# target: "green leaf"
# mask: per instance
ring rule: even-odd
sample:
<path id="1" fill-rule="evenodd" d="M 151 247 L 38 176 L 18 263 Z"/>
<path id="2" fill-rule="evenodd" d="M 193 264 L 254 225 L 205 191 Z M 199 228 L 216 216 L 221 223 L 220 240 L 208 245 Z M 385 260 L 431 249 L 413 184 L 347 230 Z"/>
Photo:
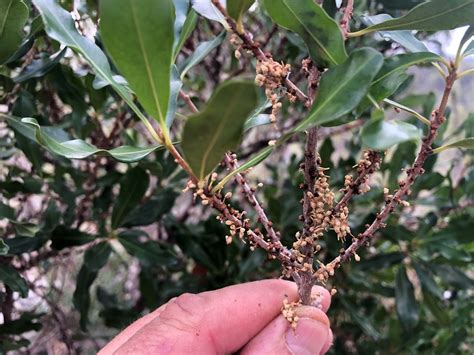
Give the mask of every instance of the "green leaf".
<path id="1" fill-rule="evenodd" d="M 244 31 L 243 30 L 243 22 L 242 24 L 243 15 L 251 6 L 255 1 L 256 0 L 227 0 L 227 4 L 226 2 L 227 7 L 227 11 L 228 15 L 236 21 L 237 25 L 237 30 L 240 32 Z"/>
<path id="2" fill-rule="evenodd" d="M 7 61 L 16 51 L 20 45 L 24 36 L 23 31 L 23 27 L 25 26 L 29 13 L 28 6 L 21 0 L 4 0 L 0 2 L 0 65 Z"/>
<path id="3" fill-rule="evenodd" d="M 182 81 L 189 70 L 200 62 L 213 50 L 219 46 L 222 42 L 226 35 L 226 31 L 224 31 L 214 38 L 214 39 L 200 43 L 194 51 L 192 55 L 188 58 L 180 71 L 180 78 Z"/>
<path id="4" fill-rule="evenodd" d="M 430 267 L 445 283 L 459 289 L 469 289 L 474 288 L 474 281 L 470 278 L 464 273 L 458 269 L 452 266 L 448 265 L 431 264 Z"/>
<path id="5" fill-rule="evenodd" d="M 97 271 L 91 271 L 83 264 L 77 276 L 76 281 L 76 287 L 73 296 L 73 303 L 75 308 L 79 311 L 80 315 L 80 326 L 82 330 L 86 330 L 87 325 L 88 321 L 88 314 L 91 302 L 90 293 L 89 289 L 96 278 L 98 273 Z"/>
<path id="6" fill-rule="evenodd" d="M 195 28 L 197 23 L 198 16 L 196 12 L 195 11 L 191 9 L 188 14 L 181 30 L 179 38 L 174 48 L 173 61 L 174 64 L 183 46 L 187 39 L 188 39 Z"/>
<path id="7" fill-rule="evenodd" d="M 396 277 L 395 287 L 396 303 L 396 311 L 403 328 L 407 331 L 411 330 L 415 327 L 419 320 L 419 307 L 415 298 L 413 286 L 407 276 L 405 266 L 401 265 L 399 268 Z"/>
<path id="8" fill-rule="evenodd" d="M 442 0 L 435 0 L 425 2 L 415 7 L 404 16 L 377 24 L 351 34 L 349 36 L 358 36 L 377 31 L 414 30 L 431 31 L 448 30 L 467 25 L 469 25 L 473 22 L 472 15 L 474 12 L 474 0 L 452 0 L 448 1 Z"/>
<path id="9" fill-rule="evenodd" d="M 9 246 L 6 244 L 5 243 L 3 239 L 0 239 L 0 256 L 5 255 L 7 255 L 9 250 Z"/>
<path id="10" fill-rule="evenodd" d="M 412 264 L 416 272 L 421 284 L 423 290 L 428 292 L 440 299 L 444 298 L 443 297 L 441 288 L 439 288 L 434 279 L 432 273 L 429 269 L 424 267 L 421 263 L 413 262 Z"/>
<path id="11" fill-rule="evenodd" d="M 71 229 L 62 225 L 60 225 L 54 229 L 51 233 L 51 242 L 52 240 L 51 248 L 55 250 L 61 250 L 68 247 L 83 245 L 90 242 L 95 240 L 95 236 L 88 234 L 82 232 L 76 229 Z"/>
<path id="12" fill-rule="evenodd" d="M 66 52 L 66 47 L 64 49 L 50 56 L 49 57 L 45 56 L 40 59 L 35 60 L 21 72 L 18 76 L 13 79 L 13 82 L 20 83 L 33 78 L 37 78 L 43 76 L 55 67 L 64 56 Z"/>
<path id="13" fill-rule="evenodd" d="M 172 68 L 171 75 L 170 88 L 170 92 L 168 108 L 166 119 L 166 124 L 168 128 L 171 127 L 173 121 L 176 113 L 179 93 L 181 90 L 183 84 L 180 78 L 180 76 L 176 65 L 173 65 Z"/>
<path id="14" fill-rule="evenodd" d="M 472 25 L 468 27 L 463 36 L 459 45 L 459 48 L 462 49 L 462 48 L 474 35 L 474 25 Z M 472 41 L 471 43 L 468 45 L 472 45 Z"/>
<path id="15" fill-rule="evenodd" d="M 117 82 L 116 77 L 112 72 L 107 58 L 100 48 L 79 33 L 76 28 L 74 21 L 69 13 L 65 10 L 54 0 L 32 0 L 39 11 L 43 20 L 47 34 L 52 38 L 80 53 L 92 67 L 99 78 L 111 86 L 130 107 L 140 119 L 151 133 L 156 141 L 160 141 L 155 131 L 145 116 L 134 102 L 129 90 L 123 83 Z"/>
<path id="16" fill-rule="evenodd" d="M 166 115 L 168 107 L 170 88 L 170 75 L 172 62 L 174 33 L 174 22 L 175 14 L 172 0 L 143 0 L 139 2 L 131 0 L 102 0 L 100 4 L 101 24 L 101 37 L 107 50 L 117 67 L 127 80 L 130 86 L 147 112 L 161 124 L 162 128 L 166 128 Z"/>
<path id="17" fill-rule="evenodd" d="M 141 231 L 135 231 L 122 232 L 117 238 L 129 254 L 138 258 L 142 265 L 146 266 L 157 265 L 171 265 L 176 264 L 177 256 L 168 248 L 166 248 L 158 242 L 150 240 L 146 241 L 141 241 L 139 238 L 147 235 Z"/>
<path id="18" fill-rule="evenodd" d="M 469 56 L 474 54 L 474 40 L 469 43 L 469 44 L 465 49 L 462 55 L 463 55 L 463 57 Z"/>
<path id="19" fill-rule="evenodd" d="M 337 23 L 326 13 L 322 7 L 316 4 L 314 0 L 264 0 L 264 5 L 270 16 L 278 25 L 296 33 L 300 35 L 307 45 L 312 60 L 318 65 L 324 67 L 330 67 L 341 64 L 346 60 L 347 56 L 344 44 L 342 33 Z"/>
<path id="20" fill-rule="evenodd" d="M 414 125 L 405 122 L 397 121 L 384 121 L 383 116 L 374 118 L 365 123 L 361 131 L 361 139 L 363 144 L 371 149 L 380 150 L 384 150 L 394 145 L 409 141 L 415 141 L 421 139 L 422 131 Z"/>
<path id="21" fill-rule="evenodd" d="M 41 145 L 51 152 L 70 159 L 85 159 L 95 154 L 104 155 L 108 155 L 121 162 L 129 163 L 141 160 L 151 153 L 163 147 L 157 146 L 147 148 L 143 148 L 130 146 L 122 146 L 108 150 L 98 148 L 83 140 L 79 139 L 69 140 L 57 139 L 46 129 L 52 127 L 41 127 L 34 118 L 24 118 L 20 121 L 17 117 L 0 114 L 0 117 L 5 118 L 9 125 L 11 125 L 17 132 Z"/>
<path id="22" fill-rule="evenodd" d="M 307 118 L 302 121 L 295 129 L 295 131 L 302 131 L 309 127 L 326 123 L 333 121 L 354 109 L 366 95 L 370 87 L 372 81 L 383 64 L 383 59 L 382 55 L 372 48 L 361 48 L 352 52 L 346 62 L 341 65 L 330 69 L 323 75 L 321 79 L 317 98 Z"/>
<path id="23" fill-rule="evenodd" d="M 455 148 L 459 148 L 474 149 L 474 137 L 468 137 L 470 138 L 465 138 L 452 143 L 447 144 L 439 147 L 433 150 L 432 153 L 436 154 L 448 149 Z"/>
<path id="24" fill-rule="evenodd" d="M 425 44 L 416 38 L 414 34 L 410 31 L 406 30 L 400 30 L 398 31 L 380 31 L 379 33 L 382 38 L 386 40 L 391 40 L 398 43 L 411 52 L 425 52 L 429 51 Z M 366 25 L 375 25 L 383 22 L 389 20 L 393 19 L 393 17 L 387 14 L 380 14 L 373 16 L 361 16 L 362 22 Z"/>
<path id="25" fill-rule="evenodd" d="M 12 223 L 15 229 L 17 235 L 21 236 L 30 237 L 34 237 L 36 234 L 40 229 L 41 228 L 37 225 L 32 223 L 26 222 L 20 222 L 12 220 L 10 220 L 10 223 Z"/>
<path id="26" fill-rule="evenodd" d="M 112 250 L 108 241 L 104 241 L 93 246 L 86 251 L 84 255 L 84 265 L 88 270 L 93 271 L 99 271 L 106 264 L 110 254 Z"/>
<path id="27" fill-rule="evenodd" d="M 115 203 L 112 214 L 111 224 L 113 229 L 117 228 L 121 225 L 125 218 L 144 196 L 149 184 L 149 176 L 145 170 L 140 167 L 134 167 L 128 171 L 121 181 L 119 195 Z"/>
<path id="28" fill-rule="evenodd" d="M 241 139 L 245 122 L 248 117 L 255 108 L 257 101 L 255 86 L 251 81 L 228 81 L 217 88 L 203 111 L 188 118 L 185 125 L 181 144 L 186 160 L 197 177 L 202 180 L 209 174 L 222 159 L 225 153 L 230 150 L 236 149 Z"/>
<path id="29" fill-rule="evenodd" d="M 402 54 L 386 58 L 382 67 L 375 78 L 372 84 L 373 85 L 386 78 L 390 75 L 398 71 L 402 71 L 411 66 L 423 63 L 434 62 L 442 61 L 444 59 L 434 53 L 428 52 L 418 52 L 416 53 L 410 53 Z"/>
<path id="30" fill-rule="evenodd" d="M 14 292 L 19 292 L 22 298 L 27 297 L 28 293 L 28 286 L 26 282 L 20 274 L 13 268 L 11 266 L 0 264 L 0 280 Z"/>

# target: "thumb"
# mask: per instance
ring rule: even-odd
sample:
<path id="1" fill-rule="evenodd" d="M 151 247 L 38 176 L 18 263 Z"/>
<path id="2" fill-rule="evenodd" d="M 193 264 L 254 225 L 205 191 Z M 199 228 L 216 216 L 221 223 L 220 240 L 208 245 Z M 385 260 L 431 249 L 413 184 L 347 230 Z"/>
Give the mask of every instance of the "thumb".
<path id="1" fill-rule="evenodd" d="M 333 337 L 329 324 L 329 320 L 325 313 L 316 307 L 306 306 L 300 306 L 295 309 L 295 313 L 299 319 L 295 329 L 291 328 L 288 321 L 281 315 L 277 317 L 271 322 L 243 348 L 242 354 L 286 354 L 303 355 L 324 354 L 331 346 Z"/>

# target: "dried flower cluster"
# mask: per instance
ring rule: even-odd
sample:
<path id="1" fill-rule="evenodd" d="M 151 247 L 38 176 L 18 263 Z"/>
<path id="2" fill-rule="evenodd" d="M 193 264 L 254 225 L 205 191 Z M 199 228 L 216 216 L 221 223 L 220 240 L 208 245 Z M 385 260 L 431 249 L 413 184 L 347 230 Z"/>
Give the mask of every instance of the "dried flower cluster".
<path id="1" fill-rule="evenodd" d="M 265 87 L 265 93 L 272 106 L 272 111 L 270 115 L 270 119 L 272 123 L 276 123 L 276 116 L 282 105 L 279 101 L 280 92 L 284 82 L 290 71 L 291 67 L 289 64 L 279 63 L 273 60 L 271 57 L 267 56 L 264 60 L 258 60 L 256 67 L 256 75 L 255 80 L 256 84 L 262 87 Z M 288 93 L 289 100 L 296 101 L 296 97 Z"/>
<path id="2" fill-rule="evenodd" d="M 296 314 L 296 313 L 295 309 L 302 304 L 299 302 L 290 302 L 286 299 L 284 299 L 282 308 L 281 312 L 285 319 L 289 322 L 292 329 L 296 329 L 299 318 Z"/>

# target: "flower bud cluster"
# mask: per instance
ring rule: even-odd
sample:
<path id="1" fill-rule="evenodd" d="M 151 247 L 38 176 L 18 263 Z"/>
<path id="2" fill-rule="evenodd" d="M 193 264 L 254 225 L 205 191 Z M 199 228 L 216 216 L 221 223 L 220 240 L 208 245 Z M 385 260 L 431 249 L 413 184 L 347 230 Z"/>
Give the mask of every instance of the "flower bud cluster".
<path id="1" fill-rule="evenodd" d="M 265 87 L 265 93 L 272 106 L 272 111 L 270 115 L 270 119 L 272 123 L 276 122 L 276 115 L 280 110 L 282 105 L 279 99 L 278 91 L 282 86 L 284 81 L 290 72 L 291 66 L 288 64 L 279 63 L 275 61 L 270 57 L 263 61 L 261 60 L 257 60 L 255 81 L 258 86 Z"/>
<path id="2" fill-rule="evenodd" d="M 287 299 L 283 299 L 283 306 L 281 311 L 283 316 L 290 324 L 291 328 L 296 329 L 299 318 L 296 314 L 295 308 L 299 306 L 301 304 L 298 302 L 292 302 L 290 303 Z"/>

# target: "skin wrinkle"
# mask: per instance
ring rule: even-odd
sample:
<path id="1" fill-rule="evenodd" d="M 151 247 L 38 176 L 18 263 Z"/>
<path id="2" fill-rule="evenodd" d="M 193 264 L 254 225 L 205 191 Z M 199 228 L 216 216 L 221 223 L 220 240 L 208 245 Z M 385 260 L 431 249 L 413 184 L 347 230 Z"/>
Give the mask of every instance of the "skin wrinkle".
<path id="1" fill-rule="evenodd" d="M 136 331 L 131 325 L 128 335 L 126 330 L 114 339 L 115 345 L 104 348 L 100 355 L 113 354 L 180 354 L 184 353 L 201 354 L 218 354 L 238 352 L 278 318 L 283 327 L 288 327 L 288 323 L 280 314 L 283 299 L 287 296 L 290 302 L 298 300 L 297 289 L 294 283 L 281 280 L 265 280 L 227 287 L 219 290 L 206 292 L 199 294 L 184 294 L 173 300 L 168 302 L 161 312 L 154 311 L 153 319 L 149 322 L 143 322 L 143 318 L 137 322 L 142 322 L 146 324 Z M 321 293 L 323 300 L 323 311 L 328 309 L 330 301 L 330 296 L 327 290 L 316 286 L 313 290 L 314 297 Z M 282 338 L 280 334 L 273 334 L 274 337 Z M 322 310 L 314 308 L 314 311 L 322 313 Z M 124 343 L 120 344 L 120 338 L 125 339 Z M 278 344 L 285 345 L 278 339 Z"/>

